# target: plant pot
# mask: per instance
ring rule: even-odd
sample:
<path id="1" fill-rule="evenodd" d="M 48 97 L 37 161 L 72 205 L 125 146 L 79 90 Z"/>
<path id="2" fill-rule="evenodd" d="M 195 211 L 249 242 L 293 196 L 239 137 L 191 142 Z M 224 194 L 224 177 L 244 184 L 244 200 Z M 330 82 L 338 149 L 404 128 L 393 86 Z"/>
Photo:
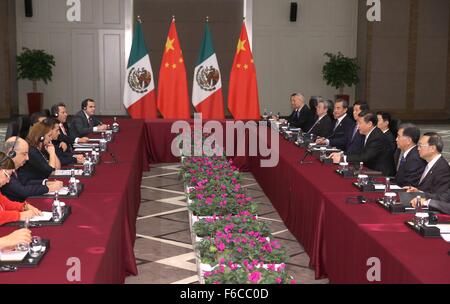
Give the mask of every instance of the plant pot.
<path id="1" fill-rule="evenodd" d="M 28 107 L 28 111 L 30 115 L 33 113 L 38 112 L 42 110 L 43 102 L 43 93 L 38 93 L 34 92 L 32 93 L 28 93 L 27 95 Z"/>
<path id="2" fill-rule="evenodd" d="M 339 99 L 343 99 L 347 101 L 348 102 L 350 102 L 350 96 L 348 95 L 342 94 L 344 95 L 339 94 L 337 95 L 335 95 L 335 100 Z"/>

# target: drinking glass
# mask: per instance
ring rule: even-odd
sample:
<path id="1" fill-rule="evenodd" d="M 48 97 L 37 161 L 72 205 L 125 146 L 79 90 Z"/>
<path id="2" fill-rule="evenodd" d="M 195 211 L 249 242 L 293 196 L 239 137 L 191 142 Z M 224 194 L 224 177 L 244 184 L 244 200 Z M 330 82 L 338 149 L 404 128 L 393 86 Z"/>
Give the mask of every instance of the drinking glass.
<path id="1" fill-rule="evenodd" d="M 396 197 L 397 197 L 396 193 L 390 192 L 386 192 L 384 195 L 384 203 L 388 205 L 392 205 L 396 203 Z"/>
<path id="2" fill-rule="evenodd" d="M 31 243 L 29 245 L 29 252 L 30 256 L 34 258 L 38 257 L 41 253 L 43 245 L 41 238 L 42 237 L 37 236 L 33 236 L 32 239 Z"/>
<path id="3" fill-rule="evenodd" d="M 363 174 L 359 174 L 358 177 L 358 185 L 360 186 L 364 186 L 368 184 L 368 176 Z"/>

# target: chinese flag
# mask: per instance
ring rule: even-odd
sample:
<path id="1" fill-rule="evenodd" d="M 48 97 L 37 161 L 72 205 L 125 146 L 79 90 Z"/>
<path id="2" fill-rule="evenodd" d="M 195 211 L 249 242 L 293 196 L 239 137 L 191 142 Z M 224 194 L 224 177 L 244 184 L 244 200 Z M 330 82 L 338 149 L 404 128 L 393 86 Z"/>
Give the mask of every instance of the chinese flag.
<path id="1" fill-rule="evenodd" d="M 260 111 L 258 99 L 258 93 L 256 71 L 244 21 L 242 28 L 230 76 L 229 88 L 228 107 L 234 119 L 260 119 Z"/>
<path id="2" fill-rule="evenodd" d="M 186 71 L 183 57 L 177 33 L 174 19 L 172 19 L 160 68 L 157 101 L 157 107 L 164 118 L 169 119 L 190 119 L 190 107 L 187 84 Z"/>

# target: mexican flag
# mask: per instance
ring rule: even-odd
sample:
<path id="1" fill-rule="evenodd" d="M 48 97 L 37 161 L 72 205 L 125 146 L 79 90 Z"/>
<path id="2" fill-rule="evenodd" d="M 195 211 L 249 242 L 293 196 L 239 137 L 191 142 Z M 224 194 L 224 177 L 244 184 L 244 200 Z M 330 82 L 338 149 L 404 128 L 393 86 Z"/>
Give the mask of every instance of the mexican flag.
<path id="1" fill-rule="evenodd" d="M 192 103 L 197 112 L 202 113 L 202 119 L 224 119 L 224 110 L 222 90 L 221 76 L 217 59 L 213 46 L 211 35 L 208 24 L 206 24 L 202 43 L 200 48 L 200 52 L 194 72 L 193 80 Z"/>
<path id="2" fill-rule="evenodd" d="M 154 77 L 147 49 L 145 45 L 144 37 L 142 31 L 140 22 L 136 22 L 130 55 L 128 62 L 124 91 L 124 105 L 132 118 L 156 118 L 157 116 Z"/>

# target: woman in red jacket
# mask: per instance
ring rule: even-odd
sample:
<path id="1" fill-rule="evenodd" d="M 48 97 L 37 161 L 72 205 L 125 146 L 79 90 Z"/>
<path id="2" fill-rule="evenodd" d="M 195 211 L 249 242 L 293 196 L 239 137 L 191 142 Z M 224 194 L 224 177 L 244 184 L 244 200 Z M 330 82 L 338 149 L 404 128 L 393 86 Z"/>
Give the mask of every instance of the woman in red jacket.
<path id="1" fill-rule="evenodd" d="M 41 211 L 26 202 L 24 203 L 13 202 L 1 194 L 0 195 L 0 225 L 11 222 L 18 221 L 23 221 L 32 217 L 42 215 Z M 13 172 L 15 167 L 13 161 L 9 158 L 2 152 L 0 152 L 0 188 L 9 182 L 10 177 Z"/>

